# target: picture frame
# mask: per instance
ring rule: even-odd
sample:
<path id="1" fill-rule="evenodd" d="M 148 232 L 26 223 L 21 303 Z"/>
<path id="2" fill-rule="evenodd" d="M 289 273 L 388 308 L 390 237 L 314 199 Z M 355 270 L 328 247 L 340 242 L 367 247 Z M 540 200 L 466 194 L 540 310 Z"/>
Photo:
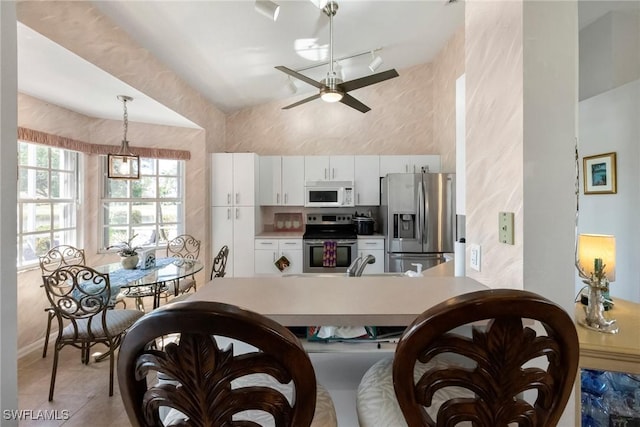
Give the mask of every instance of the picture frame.
<path id="1" fill-rule="evenodd" d="M 617 194 L 616 152 L 601 154 L 583 157 L 583 166 L 584 186 L 583 190 L 585 195 L 594 194 Z"/>

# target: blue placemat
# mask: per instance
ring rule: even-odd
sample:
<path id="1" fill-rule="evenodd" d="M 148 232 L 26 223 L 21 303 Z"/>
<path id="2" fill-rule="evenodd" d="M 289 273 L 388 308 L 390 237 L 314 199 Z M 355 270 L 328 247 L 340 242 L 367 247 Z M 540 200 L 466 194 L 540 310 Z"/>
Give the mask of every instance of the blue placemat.
<path id="1" fill-rule="evenodd" d="M 137 269 L 119 269 L 109 273 L 110 281 L 112 289 L 118 286 L 118 292 L 121 287 L 138 280 L 141 279 L 149 274 L 162 268 L 172 263 L 176 259 L 173 257 L 166 258 L 162 258 L 156 259 L 156 266 L 145 269 L 135 268 Z"/>

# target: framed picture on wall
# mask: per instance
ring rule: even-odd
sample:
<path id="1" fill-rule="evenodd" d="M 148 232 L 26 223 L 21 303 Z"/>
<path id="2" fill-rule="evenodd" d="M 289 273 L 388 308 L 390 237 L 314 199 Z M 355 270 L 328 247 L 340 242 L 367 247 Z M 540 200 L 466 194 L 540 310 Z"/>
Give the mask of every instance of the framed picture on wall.
<path id="1" fill-rule="evenodd" d="M 584 194 L 613 194 L 617 193 L 616 178 L 616 152 L 602 154 L 585 157 L 583 159 Z"/>

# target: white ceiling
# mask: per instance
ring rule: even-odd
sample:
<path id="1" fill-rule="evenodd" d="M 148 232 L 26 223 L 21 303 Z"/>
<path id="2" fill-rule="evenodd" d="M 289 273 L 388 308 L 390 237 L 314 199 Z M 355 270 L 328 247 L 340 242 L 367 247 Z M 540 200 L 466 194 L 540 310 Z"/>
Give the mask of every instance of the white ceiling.
<path id="1" fill-rule="evenodd" d="M 151 52 L 222 111 L 228 112 L 280 99 L 283 106 L 317 92 L 315 88 L 293 79 L 298 91 L 294 96 L 289 90 L 288 77 L 273 67 L 280 64 L 296 70 L 325 63 L 329 38 L 328 17 L 309 0 L 275 0 L 281 5 L 278 20 L 273 22 L 254 10 L 254 0 L 208 1 L 177 0 L 169 1 L 113 1 L 94 1 L 96 6 L 141 45 Z M 410 66 L 431 61 L 444 44 L 464 22 L 464 3 L 444 0 L 339 0 L 339 9 L 334 19 L 334 59 L 375 50 L 385 61 L 379 71 L 395 68 L 400 72 Z M 21 92 L 92 117 L 122 119 L 122 105 L 115 97 L 120 94 L 133 95 L 134 101 L 129 107 L 129 120 L 134 121 L 191 127 L 195 125 L 147 96 L 23 25 L 18 25 L 18 85 Z M 581 27 L 613 8 L 636 7 L 639 1 L 595 1 L 581 0 L 580 5 Z M 372 74 L 367 67 L 372 55 L 368 54 L 340 62 L 346 81 Z M 328 65 L 322 65 L 302 72 L 317 81 L 325 77 Z M 315 48 L 296 50 L 296 42 L 303 46 L 315 45 Z M 317 56 L 316 60 L 304 59 L 309 54 Z"/>
<path id="2" fill-rule="evenodd" d="M 328 17 L 309 0 L 276 0 L 281 6 L 277 21 L 270 20 L 255 11 L 253 0 L 213 1 L 95 1 L 95 5 L 128 33 L 139 44 L 151 52 L 223 112 L 229 113 L 242 108 L 282 99 L 284 106 L 318 90 L 302 82 L 294 81 L 299 91 L 294 95 L 288 90 L 288 77 L 273 67 L 283 65 L 296 70 L 325 62 L 329 35 Z M 339 9 L 334 19 L 334 59 L 382 48 L 378 53 L 385 61 L 378 71 L 394 68 L 398 70 L 430 61 L 443 45 L 464 22 L 464 5 L 461 1 L 449 4 L 446 0 L 380 1 L 339 0 Z M 122 105 L 116 99 L 117 94 L 130 94 L 135 101 L 128 107 L 130 120 L 186 126 L 195 126 L 158 105 L 153 100 L 21 24 L 18 30 L 19 91 L 93 117 L 116 119 L 122 116 Z M 373 74 L 366 66 L 373 58 L 368 54 L 340 62 L 346 80 Z M 324 46 L 325 59 L 315 60 L 304 59 L 294 46 L 303 39 L 315 39 L 315 45 Z M 303 72 L 310 77 L 319 80 L 326 75 L 328 65 Z M 322 57 L 322 48 L 306 52 Z"/>

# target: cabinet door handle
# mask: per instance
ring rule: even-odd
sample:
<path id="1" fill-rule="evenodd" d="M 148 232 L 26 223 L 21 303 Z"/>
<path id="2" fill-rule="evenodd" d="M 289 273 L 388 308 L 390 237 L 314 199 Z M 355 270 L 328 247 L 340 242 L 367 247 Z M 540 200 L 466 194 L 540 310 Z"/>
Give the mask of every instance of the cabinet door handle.
<path id="1" fill-rule="evenodd" d="M 239 217 L 239 208 L 236 208 L 236 213 L 235 218 L 238 219 Z"/>
<path id="2" fill-rule="evenodd" d="M 378 243 L 374 242 L 365 242 L 365 245 L 375 245 Z"/>
<path id="3" fill-rule="evenodd" d="M 335 168 L 332 168 L 332 179 L 335 179 Z"/>
<path id="4" fill-rule="evenodd" d="M 288 193 L 284 193 L 284 204 L 286 205 L 288 202 Z"/>
<path id="5" fill-rule="evenodd" d="M 227 204 L 230 205 L 231 203 L 231 193 L 227 193 Z"/>
<path id="6" fill-rule="evenodd" d="M 273 252 L 273 260 L 275 263 L 276 259 L 276 252 Z"/>
<path id="7" fill-rule="evenodd" d="M 273 242 L 260 242 L 261 245 L 267 245 L 272 246 L 273 244 Z"/>
<path id="8" fill-rule="evenodd" d="M 327 175 L 328 169 L 326 168 L 324 168 L 324 178 L 327 179 Z"/>
<path id="9" fill-rule="evenodd" d="M 285 245 L 295 245 L 298 243 L 292 242 L 284 242 Z"/>
<path id="10" fill-rule="evenodd" d="M 357 204 L 360 204 L 360 193 L 357 193 Z"/>
<path id="11" fill-rule="evenodd" d="M 405 172 L 409 173 L 407 172 L 409 172 L 409 165 L 407 164 L 405 164 Z"/>
<path id="12" fill-rule="evenodd" d="M 235 195 L 235 203 L 238 204 L 239 204 L 239 193 L 236 192 Z"/>
<path id="13" fill-rule="evenodd" d="M 231 210 L 229 207 L 227 210 L 227 219 L 230 220 L 231 218 Z"/>
<path id="14" fill-rule="evenodd" d="M 280 202 L 280 194 L 278 193 L 276 193 L 276 203 L 279 204 Z"/>

